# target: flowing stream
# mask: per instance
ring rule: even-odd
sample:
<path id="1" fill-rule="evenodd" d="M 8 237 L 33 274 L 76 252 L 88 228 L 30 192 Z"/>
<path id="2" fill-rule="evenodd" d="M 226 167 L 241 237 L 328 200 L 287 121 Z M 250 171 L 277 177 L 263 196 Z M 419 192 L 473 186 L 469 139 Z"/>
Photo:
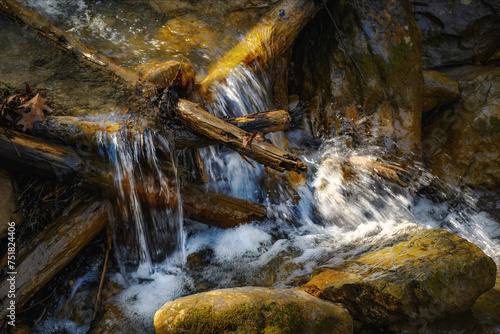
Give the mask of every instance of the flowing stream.
<path id="1" fill-rule="evenodd" d="M 403 188 L 361 170 L 356 170 L 352 178 L 346 179 L 340 165 L 351 157 L 374 160 L 382 155 L 379 147 L 349 148 L 342 137 L 326 140 L 316 149 L 310 150 L 311 136 L 301 129 L 267 136 L 273 143 L 284 148 L 300 149 L 300 158 L 309 165 L 307 179 L 302 182 L 291 182 L 275 171 L 268 175 L 262 166 L 255 162 L 253 167 L 238 154 L 224 148 L 209 147 L 201 150 L 208 179 L 206 189 L 269 206 L 269 219 L 264 222 L 244 225 L 228 230 L 222 230 L 191 221 L 185 222 L 179 202 L 173 202 L 164 210 L 148 204 L 146 193 L 178 193 L 179 177 L 169 178 L 164 174 L 158 157 L 160 150 L 174 171 L 178 163 L 178 156 L 171 149 L 168 139 L 153 131 L 100 134 L 97 139 L 103 158 L 112 162 L 116 195 L 109 203 L 114 232 L 115 255 L 120 266 L 109 270 L 108 279 L 124 286 L 110 301 L 124 313 L 131 333 L 149 328 L 156 310 L 169 301 L 185 295 L 220 288 L 254 285 L 282 288 L 295 287 L 305 282 L 319 269 L 341 263 L 351 256 L 401 240 L 411 231 L 421 228 L 444 228 L 473 242 L 500 265 L 500 195 L 484 192 L 459 193 L 455 198 L 444 200 L 435 194 L 419 192 L 434 177 L 424 171 L 419 183 Z M 234 32 L 215 48 L 201 46 L 179 50 L 179 46 L 159 38 L 156 32 L 170 19 L 186 19 L 183 15 L 195 15 L 188 12 L 173 18 L 165 18 L 135 0 L 123 3 L 77 0 L 28 0 L 24 2 L 55 23 L 75 34 L 94 47 L 108 53 L 126 65 L 136 67 L 153 59 L 185 59 L 192 62 L 200 77 L 206 72 L 207 65 L 232 46 L 246 27 Z M 232 117 L 273 109 L 268 73 L 264 69 L 257 74 L 241 66 L 233 71 L 225 84 L 215 87 L 215 98 L 209 109 L 215 115 Z M 66 319 L 54 318 L 43 323 L 35 332 L 52 333 L 64 329 L 72 333 L 85 333 L 88 328 Z M 72 297 L 87 287 L 86 282 L 98 282 L 100 273 L 95 267 L 73 284 Z M 206 30 L 217 25 L 204 11 L 207 3 L 201 2 L 198 15 Z M 214 41 L 223 34 L 215 29 Z"/>

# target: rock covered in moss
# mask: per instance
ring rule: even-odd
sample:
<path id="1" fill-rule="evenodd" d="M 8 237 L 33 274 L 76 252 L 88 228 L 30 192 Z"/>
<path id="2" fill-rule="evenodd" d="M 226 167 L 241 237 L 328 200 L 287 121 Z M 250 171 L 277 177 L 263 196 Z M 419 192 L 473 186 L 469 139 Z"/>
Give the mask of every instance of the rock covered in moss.
<path id="1" fill-rule="evenodd" d="M 301 287 L 312 294 L 331 301 L 344 303 L 355 319 L 365 324 L 379 326 L 416 321 L 432 321 L 449 317 L 469 309 L 480 295 L 495 286 L 496 266 L 493 260 L 484 254 L 477 246 L 451 233 L 441 230 L 419 230 L 407 240 L 390 247 L 356 257 L 337 268 L 328 269 L 313 277 L 311 281 Z"/>
<path id="2" fill-rule="evenodd" d="M 351 333 L 353 329 L 352 320 L 347 310 L 335 304 L 323 301 L 298 290 L 285 290 L 255 287 L 245 287 L 210 291 L 185 297 L 169 302 L 156 312 L 154 319 L 156 333 L 162 334 L 171 333 L 294 333 Z"/>
<path id="3" fill-rule="evenodd" d="M 493 67 L 465 66 L 446 72 L 452 77 L 459 82 L 461 93 L 461 102 L 434 116 L 423 129 L 424 161 L 427 167 L 437 179 L 451 186 L 466 185 L 475 188 L 486 188 L 492 190 L 500 189 L 500 67 Z"/>
<path id="4" fill-rule="evenodd" d="M 454 102 L 460 98 L 460 94 L 458 82 L 457 82 L 447 75 L 437 71 L 423 71 L 424 77 L 424 89 L 423 112 L 426 112 L 431 110 L 438 106 L 448 105 Z"/>

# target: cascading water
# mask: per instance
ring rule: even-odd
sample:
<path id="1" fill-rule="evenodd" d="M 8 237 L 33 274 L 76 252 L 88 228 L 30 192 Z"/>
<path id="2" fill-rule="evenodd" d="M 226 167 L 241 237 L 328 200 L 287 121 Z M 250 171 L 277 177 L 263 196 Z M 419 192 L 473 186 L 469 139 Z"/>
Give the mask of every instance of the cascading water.
<path id="1" fill-rule="evenodd" d="M 176 262 L 182 264 L 185 260 L 183 219 L 178 182 L 175 154 L 171 152 L 169 142 L 163 137 L 151 130 L 138 131 L 126 130 L 112 133 L 99 132 L 96 139 L 102 155 L 108 159 L 114 167 L 112 175 L 116 193 L 109 201 L 108 209 L 113 227 L 113 234 L 116 256 L 125 276 L 125 267 L 134 268 L 138 265 L 140 274 L 146 276 L 152 273 L 154 264 L 162 261 L 168 256 Z M 163 150 L 170 159 L 170 169 L 173 173 L 173 177 L 167 178 L 157 157 L 157 149 Z M 154 203 L 158 198 L 163 198 L 164 208 Z"/>

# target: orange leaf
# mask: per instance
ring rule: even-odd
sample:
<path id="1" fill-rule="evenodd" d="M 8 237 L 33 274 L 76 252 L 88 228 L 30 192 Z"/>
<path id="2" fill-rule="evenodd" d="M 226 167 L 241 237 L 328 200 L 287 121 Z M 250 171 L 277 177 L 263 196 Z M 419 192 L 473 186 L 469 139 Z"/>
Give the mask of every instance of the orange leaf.
<path id="1" fill-rule="evenodd" d="M 16 125 L 23 125 L 23 131 L 26 131 L 28 129 L 32 129 L 35 123 L 36 122 L 40 122 L 45 123 L 46 119 L 43 111 L 52 112 L 51 107 L 50 109 L 46 103 L 46 99 L 44 98 L 38 93 L 35 97 L 20 106 L 20 110 L 16 112 L 22 115 L 21 120 Z"/>

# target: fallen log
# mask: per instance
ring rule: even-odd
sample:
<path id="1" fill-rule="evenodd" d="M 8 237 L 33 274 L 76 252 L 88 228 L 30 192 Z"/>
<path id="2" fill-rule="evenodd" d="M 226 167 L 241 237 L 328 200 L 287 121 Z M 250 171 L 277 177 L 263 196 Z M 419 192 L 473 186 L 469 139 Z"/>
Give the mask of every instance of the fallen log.
<path id="1" fill-rule="evenodd" d="M 0 166 L 19 172 L 21 170 L 41 176 L 58 177 L 60 181 L 73 182 L 84 182 L 86 186 L 97 188 L 106 192 L 113 192 L 114 188 L 111 173 L 103 163 L 89 157 L 83 160 L 74 149 L 16 132 L 11 132 L 8 136 L 4 133 L 0 133 Z M 180 189 L 183 199 L 182 208 L 187 212 L 186 217 L 204 223 L 222 228 L 228 228 L 241 224 L 264 220 L 266 216 L 266 208 L 261 205 L 233 198 L 204 190 L 198 186 L 187 184 Z M 169 202 L 164 194 L 138 194 L 147 197 L 148 203 L 166 206 Z M 169 194 L 176 194 L 174 190 Z M 227 221 L 234 218 L 234 222 Z M 209 208 L 213 208 L 212 213 Z"/>
<path id="2" fill-rule="evenodd" d="M 198 105 L 183 99 L 179 99 L 176 109 L 177 116 L 182 119 L 190 130 L 205 136 L 218 142 L 264 165 L 279 171 L 290 170 L 300 172 L 308 170 L 306 164 L 294 155 L 267 142 L 241 129 L 218 118 L 204 110 Z"/>
<path id="3" fill-rule="evenodd" d="M 82 120 L 81 118 L 70 116 L 57 116 L 53 117 L 49 117 L 46 124 L 37 123 L 32 132 L 36 135 L 59 141 L 72 146 L 76 146 L 80 154 L 84 154 L 88 149 L 95 145 L 95 137 L 96 133 L 104 131 L 109 133 L 118 131 L 119 129 L 138 125 L 131 121 L 125 120 L 113 122 L 105 122 L 89 120 Z M 266 133 L 287 130 L 290 128 L 291 118 L 287 112 L 282 110 L 264 112 L 251 114 L 242 117 L 225 119 L 225 121 L 242 129 L 248 132 L 253 133 L 257 132 L 265 134 Z M 172 137 L 175 149 L 192 148 L 199 148 L 217 144 L 217 141 L 204 137 L 185 129 L 179 129 L 172 132 Z"/>
<path id="4" fill-rule="evenodd" d="M 222 82 L 235 67 L 239 65 L 246 65 L 254 68 L 272 63 L 270 61 L 283 54 L 289 49 L 298 34 L 302 29 L 319 11 L 323 6 L 321 1 L 303 0 L 283 0 L 266 15 L 248 32 L 240 42 L 210 67 L 208 74 L 205 78 L 198 86 L 198 90 L 202 96 L 209 100 L 211 95 L 210 88 L 214 82 Z"/>
<path id="5" fill-rule="evenodd" d="M 103 201 L 92 198 L 82 199 L 72 210 L 63 215 L 47 229 L 40 232 L 36 239 L 35 247 L 26 248 L 17 258 L 15 264 L 15 269 L 8 272 L 15 272 L 15 309 L 20 310 L 25 303 L 80 252 L 86 245 L 98 235 L 108 222 L 108 217 L 106 207 Z M 0 284 L 0 319 L 7 320 L 6 316 L 9 312 L 8 308 L 11 300 L 8 296 L 12 282 L 5 279 Z"/>
<path id="6" fill-rule="evenodd" d="M 48 39 L 65 51 L 68 51 L 73 57 L 80 57 L 90 63 L 106 70 L 125 81 L 132 88 L 139 86 L 145 91 L 152 91 L 154 85 L 145 80 L 134 71 L 120 66 L 113 60 L 99 52 L 89 47 L 72 34 L 60 29 L 53 25 L 47 20 L 18 2 L 14 0 L 0 0 L 0 10 L 16 20 L 28 25 L 36 30 L 39 34 Z"/>

